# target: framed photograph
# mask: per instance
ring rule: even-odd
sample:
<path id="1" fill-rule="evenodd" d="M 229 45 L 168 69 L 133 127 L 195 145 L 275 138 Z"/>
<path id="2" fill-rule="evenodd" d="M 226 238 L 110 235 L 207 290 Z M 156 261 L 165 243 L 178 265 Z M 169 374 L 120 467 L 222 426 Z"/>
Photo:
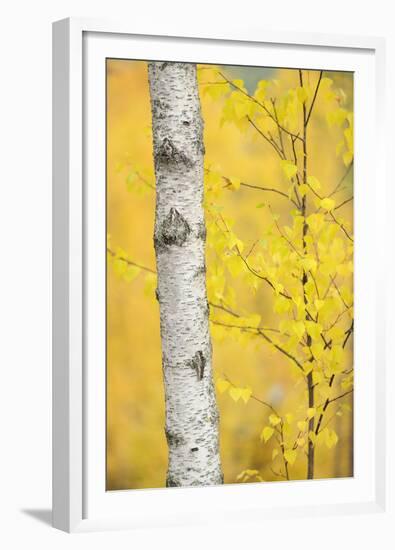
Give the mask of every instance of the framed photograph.
<path id="1" fill-rule="evenodd" d="M 179 30 L 162 34 L 120 23 L 72 19 L 54 23 L 53 46 L 54 126 L 54 205 L 53 508 L 54 526 L 67 531 L 175 525 L 313 515 L 386 512 L 386 376 L 384 292 L 386 197 L 383 118 L 384 100 L 384 42 L 380 39 L 268 32 L 183 35 Z"/>

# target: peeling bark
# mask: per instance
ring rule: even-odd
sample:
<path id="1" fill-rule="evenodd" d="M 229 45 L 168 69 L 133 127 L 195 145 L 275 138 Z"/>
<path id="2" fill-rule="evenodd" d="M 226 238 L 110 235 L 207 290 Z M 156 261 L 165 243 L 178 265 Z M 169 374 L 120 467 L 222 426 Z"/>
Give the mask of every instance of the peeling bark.
<path id="1" fill-rule="evenodd" d="M 195 486 L 219 484 L 223 482 L 219 451 L 218 428 L 218 416 L 212 374 L 212 350 L 209 329 L 208 310 L 205 275 L 205 240 L 206 234 L 203 206 L 203 124 L 201 115 L 195 64 L 150 62 L 149 71 L 156 184 L 156 207 L 154 239 L 158 277 L 157 297 L 160 308 L 162 358 L 166 405 L 166 423 L 165 432 L 170 454 L 166 486 Z"/>

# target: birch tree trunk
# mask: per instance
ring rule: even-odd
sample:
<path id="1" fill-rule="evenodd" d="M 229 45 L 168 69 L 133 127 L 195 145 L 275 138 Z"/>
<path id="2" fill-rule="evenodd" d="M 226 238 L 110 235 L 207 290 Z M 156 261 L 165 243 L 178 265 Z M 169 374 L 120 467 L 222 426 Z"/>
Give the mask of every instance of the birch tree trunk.
<path id="1" fill-rule="evenodd" d="M 204 147 L 203 142 L 203 124 L 201 114 L 195 65 L 183 63 L 149 62 L 149 69 L 156 189 L 156 209 L 154 239 L 158 277 L 157 296 L 160 308 L 162 355 L 166 408 L 166 422 L 165 431 L 169 452 L 166 486 L 195 486 L 219 484 L 223 482 L 219 451 L 218 426 L 219 421 L 212 375 L 212 351 L 210 338 L 205 273 L 205 241 L 206 233 L 203 206 Z"/>

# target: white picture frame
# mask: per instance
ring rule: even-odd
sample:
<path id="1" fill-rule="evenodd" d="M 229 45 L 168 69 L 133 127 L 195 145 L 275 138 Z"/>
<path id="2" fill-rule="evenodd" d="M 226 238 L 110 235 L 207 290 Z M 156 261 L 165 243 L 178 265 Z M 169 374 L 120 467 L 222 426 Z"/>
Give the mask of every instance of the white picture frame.
<path id="1" fill-rule="evenodd" d="M 394 408 L 388 401 L 385 314 L 385 240 L 376 237 L 385 233 L 385 219 L 380 213 L 386 211 L 384 111 L 384 43 L 383 39 L 258 31 L 227 31 L 214 36 L 203 31 L 190 37 L 178 29 L 157 34 L 155 29 L 136 29 L 127 23 L 74 18 L 53 23 L 53 54 L 54 129 L 53 138 L 53 306 L 53 523 L 56 528 L 68 531 L 194 524 L 246 520 L 261 521 L 267 518 L 380 512 L 390 519 L 388 482 L 387 427 Z M 104 308 L 105 224 L 105 109 L 105 58 L 111 57 L 257 65 L 262 51 L 274 66 L 325 68 L 355 71 L 356 151 L 355 171 L 356 297 L 355 361 L 357 370 L 355 401 L 355 478 L 306 482 L 236 485 L 201 488 L 160 489 L 105 492 L 105 339 Z M 369 184 L 369 196 L 364 192 Z"/>

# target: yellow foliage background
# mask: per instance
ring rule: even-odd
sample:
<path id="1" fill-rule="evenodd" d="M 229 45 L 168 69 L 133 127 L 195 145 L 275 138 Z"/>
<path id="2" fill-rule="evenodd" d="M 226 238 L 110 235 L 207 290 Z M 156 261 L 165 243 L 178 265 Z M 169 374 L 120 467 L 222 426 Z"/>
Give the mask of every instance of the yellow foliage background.
<path id="1" fill-rule="evenodd" d="M 107 288 L 107 489 L 163 487 L 166 479 L 167 449 L 164 431 L 164 394 L 162 380 L 159 323 L 159 308 L 154 296 L 155 282 L 153 277 L 143 271 L 130 282 L 118 276 L 108 261 Z M 154 191 L 142 181 L 153 182 L 153 166 L 151 136 L 151 120 L 146 61 L 107 60 L 107 229 L 111 248 L 119 247 L 137 263 L 155 269 L 153 241 L 154 209 Z M 285 412 L 306 409 L 305 387 L 284 357 L 260 339 L 225 339 L 213 338 L 215 377 L 227 376 L 237 385 L 251 387 L 254 394 L 266 400 L 278 402 L 280 408 L 286 403 Z M 223 101 L 201 92 L 206 158 L 225 175 L 256 184 L 280 188 L 284 178 L 279 161 L 267 143 L 249 131 L 241 131 L 233 125 L 220 125 Z M 257 469 L 265 482 L 281 479 L 271 470 L 273 443 L 263 444 L 259 437 L 271 411 L 251 399 L 246 405 L 241 399 L 236 403 L 225 393 L 219 395 L 221 456 L 226 483 L 235 483 L 240 472 L 246 469 Z M 248 247 L 261 235 L 263 227 L 270 221 L 266 210 L 256 208 L 257 204 L 270 200 L 273 210 L 287 219 L 288 204 L 282 197 L 240 187 L 237 192 L 227 191 L 220 200 L 228 216 L 234 217 L 236 233 Z M 339 128 L 329 130 L 325 117 L 325 107 L 318 96 L 309 133 L 309 169 L 329 190 L 343 176 L 345 166 L 336 159 L 335 148 L 342 136 Z M 352 414 L 333 417 L 332 424 L 339 436 L 339 443 L 333 449 L 317 443 L 315 478 L 352 476 Z M 260 79 L 276 79 L 280 91 L 298 84 L 297 70 L 221 67 L 227 78 L 242 78 L 253 90 Z M 246 311 L 259 313 L 269 327 L 275 318 L 270 289 L 261 286 L 255 294 L 237 279 L 234 286 L 238 301 Z M 352 75 L 348 73 L 330 73 L 334 83 L 346 93 L 348 107 L 352 109 Z M 306 479 L 305 460 L 299 460 L 291 468 L 291 479 Z M 352 222 L 352 202 L 343 208 L 342 215 Z M 128 181 L 128 173 L 138 170 L 142 180 Z M 352 366 L 352 346 L 348 346 L 347 361 Z M 308 77 L 315 81 L 317 74 L 309 70 Z M 207 261 L 209 269 L 211 257 L 208 253 Z M 352 405 L 352 397 L 345 400 Z"/>

